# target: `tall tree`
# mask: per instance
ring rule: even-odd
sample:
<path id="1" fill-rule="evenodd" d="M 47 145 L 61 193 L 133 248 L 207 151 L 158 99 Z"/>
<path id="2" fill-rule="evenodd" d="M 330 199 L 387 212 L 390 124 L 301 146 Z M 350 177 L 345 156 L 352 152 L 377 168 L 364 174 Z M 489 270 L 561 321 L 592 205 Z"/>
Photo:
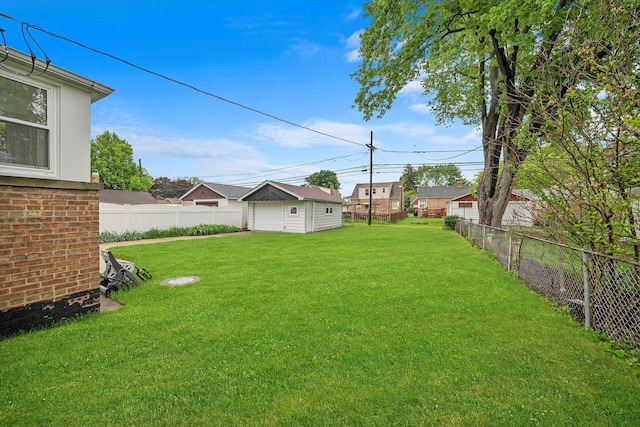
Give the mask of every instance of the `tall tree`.
<path id="1" fill-rule="evenodd" d="M 340 185 L 339 181 L 335 172 L 328 170 L 321 170 L 318 172 L 316 172 L 306 178 L 305 179 L 305 183 L 315 185 L 321 186 L 329 189 L 332 183 L 336 190 L 340 190 Z"/>
<path id="2" fill-rule="evenodd" d="M 407 164 L 404 168 L 402 176 L 403 186 L 404 192 L 416 192 L 416 189 L 419 184 L 417 171 L 413 167 L 411 164 Z"/>
<path id="3" fill-rule="evenodd" d="M 548 98 L 554 105 L 554 110 L 545 117 L 546 124 L 539 131 L 532 162 L 521 169 L 521 182 L 538 195 L 544 203 L 545 215 L 541 221 L 548 234 L 560 239 L 568 239 L 573 245 L 611 254 L 630 256 L 640 259 L 637 210 L 640 202 L 637 190 L 640 184 L 640 80 L 637 73 L 640 66 L 640 8 L 618 1 L 592 12 L 599 25 L 587 29 L 578 25 L 568 28 L 565 37 L 570 44 L 581 47 L 579 60 L 570 58 L 563 64 L 548 65 L 548 78 L 555 79 L 561 75 L 565 81 L 579 81 L 580 84 L 567 88 L 564 97 L 556 95 Z M 546 106 L 540 104 L 540 110 L 544 111 Z"/>
<path id="4" fill-rule="evenodd" d="M 529 140 L 518 136 L 536 134 L 544 122 L 543 112 L 535 108 L 535 100 L 547 98 L 546 87 L 539 85 L 538 72 L 547 64 L 560 63 L 576 54 L 580 47 L 564 43 L 563 34 L 566 28 L 577 22 L 587 27 L 598 24 L 590 12 L 597 8 L 605 8 L 604 3 L 597 0 L 467 0 L 456 1 L 372 0 L 364 6 L 371 21 L 369 27 L 362 33 L 360 51 L 363 61 L 353 76 L 361 86 L 354 102 L 368 121 L 376 112 L 379 117 L 391 108 L 397 94 L 409 82 L 420 80 L 438 122 L 449 122 L 456 118 L 467 124 L 481 124 L 484 168 L 478 187 L 480 223 L 499 226 L 511 193 L 518 168 L 532 149 Z M 564 96 L 562 89 L 576 83 L 556 80 L 554 84 L 560 96 Z M 498 174 L 501 159 L 504 163 L 503 172 Z"/>
<path id="5" fill-rule="evenodd" d="M 437 186 L 454 185 L 458 182 L 466 182 L 462 175 L 462 172 L 457 165 L 449 164 L 441 164 L 443 165 L 425 166 L 421 166 L 417 171 L 419 185 L 424 186 Z"/>
<path id="6" fill-rule="evenodd" d="M 188 191 L 201 182 L 201 180 L 197 178 L 179 178 L 171 179 L 167 177 L 158 177 L 160 178 L 155 178 L 152 187 L 148 190 L 155 198 L 178 198 L 185 194 Z"/>
<path id="7" fill-rule="evenodd" d="M 137 191 L 147 191 L 153 184 L 153 180 L 145 171 L 140 169 L 133 159 L 133 148 L 127 141 L 119 138 L 115 132 L 106 131 L 101 134 L 91 141 L 91 169 L 98 171 L 101 181 L 106 189 Z"/>

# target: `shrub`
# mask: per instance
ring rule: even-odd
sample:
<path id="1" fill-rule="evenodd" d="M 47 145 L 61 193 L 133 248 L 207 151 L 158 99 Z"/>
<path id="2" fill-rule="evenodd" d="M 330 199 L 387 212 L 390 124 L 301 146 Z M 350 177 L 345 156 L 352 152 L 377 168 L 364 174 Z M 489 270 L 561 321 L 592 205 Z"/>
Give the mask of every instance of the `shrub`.
<path id="1" fill-rule="evenodd" d="M 137 240 L 161 238 L 185 236 L 198 236 L 211 235 L 225 233 L 230 233 L 239 231 L 238 227 L 218 224 L 202 224 L 190 227 L 173 227 L 163 230 L 155 228 L 149 230 L 145 232 L 129 231 L 118 233 L 107 231 L 100 234 L 100 243 L 109 243 L 125 241 L 133 241 Z"/>
<path id="2" fill-rule="evenodd" d="M 444 217 L 444 229 L 453 230 L 455 230 L 457 221 L 460 217 L 457 215 L 449 215 Z"/>

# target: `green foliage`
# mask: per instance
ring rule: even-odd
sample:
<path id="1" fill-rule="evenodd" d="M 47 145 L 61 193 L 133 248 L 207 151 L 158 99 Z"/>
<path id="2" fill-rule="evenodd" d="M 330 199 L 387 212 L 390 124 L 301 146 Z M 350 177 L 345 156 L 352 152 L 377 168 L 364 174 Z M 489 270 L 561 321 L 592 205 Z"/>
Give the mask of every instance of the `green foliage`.
<path id="1" fill-rule="evenodd" d="M 167 229 L 160 229 L 154 228 L 144 232 L 130 231 L 126 231 L 122 233 L 104 232 L 100 234 L 100 243 L 108 243 L 126 241 L 131 241 L 149 239 L 165 238 L 185 236 L 201 236 L 227 233 L 231 233 L 239 231 L 238 227 L 218 224 L 202 224 L 189 227 L 171 227 Z"/>
<path id="2" fill-rule="evenodd" d="M 449 186 L 454 185 L 458 182 L 468 183 L 463 177 L 462 172 L 458 166 L 453 164 L 440 164 L 442 165 L 424 166 L 419 167 L 416 173 L 419 185 L 424 186 Z"/>
<path id="3" fill-rule="evenodd" d="M 500 226 L 519 167 L 525 160 L 549 117 L 554 115 L 559 101 L 572 96 L 572 89 L 583 91 L 583 83 L 605 75 L 603 89 L 585 92 L 585 99 L 596 98 L 621 81 L 606 72 L 615 67 L 615 55 L 625 56 L 636 63 L 625 71 L 637 74 L 637 49 L 638 29 L 637 2 L 629 0 L 601 0 L 565 1 L 550 0 L 522 1 L 511 0 L 469 1 L 410 0 L 382 1 L 373 0 L 364 5 L 370 24 L 361 35 L 360 54 L 363 62 L 352 76 L 360 86 L 354 102 L 366 120 L 384 115 L 392 106 L 397 96 L 408 83 L 421 82 L 426 101 L 439 123 L 450 123 L 456 120 L 472 125 L 481 125 L 484 156 L 484 170 L 478 185 L 480 220 L 484 224 Z M 639 98 L 636 83 L 624 95 L 630 105 Z M 571 71 L 592 64 L 596 66 L 583 75 L 572 75 Z M 612 25 L 602 25 L 616 17 Z M 499 176 L 499 167 L 502 162 L 504 166 Z"/>
<path id="4" fill-rule="evenodd" d="M 133 148 L 127 141 L 119 138 L 115 132 L 106 131 L 101 134 L 91 141 L 91 169 L 99 172 L 100 180 L 106 189 L 134 191 L 147 191 L 153 184 L 153 179 L 143 171 L 141 172 L 133 157 Z"/>
<path id="5" fill-rule="evenodd" d="M 404 198 L 404 207 L 413 211 L 413 208 L 410 206 L 411 200 L 416 194 L 417 196 L 417 191 L 413 190 L 408 190 L 410 191 L 405 191 L 403 192 Z"/>
<path id="6" fill-rule="evenodd" d="M 450 230 L 455 230 L 456 228 L 456 224 L 458 220 L 460 217 L 457 215 L 449 215 L 444 217 L 444 228 Z"/>
<path id="7" fill-rule="evenodd" d="M 411 164 L 407 164 L 404 168 L 402 176 L 403 184 L 403 189 L 405 192 L 411 192 L 415 193 L 419 184 L 418 172 L 415 170 Z"/>
<path id="8" fill-rule="evenodd" d="M 172 179 L 165 177 L 158 177 L 153 180 L 153 184 L 149 190 L 150 193 L 156 198 L 164 199 L 167 198 L 178 198 L 182 196 L 198 184 L 202 182 L 199 178 L 195 177 L 189 178 L 180 178 Z"/>
<path id="9" fill-rule="evenodd" d="M 541 127 L 535 139 L 518 136 L 522 144 L 533 144 L 532 154 L 520 169 L 518 184 L 531 190 L 540 197 L 539 212 L 540 225 L 548 235 L 561 242 L 613 255 L 640 259 L 640 240 L 637 235 L 638 213 L 638 196 L 633 189 L 640 185 L 640 128 L 636 125 L 640 112 L 640 95 L 637 78 L 640 30 L 637 23 L 640 19 L 639 9 L 624 1 L 617 0 L 589 14 L 593 27 L 577 24 L 566 34 L 567 45 L 581 46 L 580 56 L 568 65 L 560 64 L 548 69 L 548 80 L 561 73 L 564 79 L 581 84 L 549 91 L 549 100 L 554 108 L 545 110 L 545 126 Z"/>
<path id="10" fill-rule="evenodd" d="M 306 178 L 305 179 L 306 183 L 323 187 L 330 188 L 332 183 L 336 190 L 340 190 L 340 185 L 339 181 L 335 172 L 328 170 L 323 170 L 314 173 Z"/>

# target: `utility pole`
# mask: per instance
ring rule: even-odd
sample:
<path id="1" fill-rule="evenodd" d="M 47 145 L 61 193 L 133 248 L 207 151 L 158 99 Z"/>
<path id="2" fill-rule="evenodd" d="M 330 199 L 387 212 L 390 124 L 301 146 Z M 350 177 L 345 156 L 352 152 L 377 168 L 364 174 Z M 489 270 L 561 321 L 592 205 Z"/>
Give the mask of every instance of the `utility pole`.
<path id="1" fill-rule="evenodd" d="M 367 146 L 370 150 L 370 158 L 369 173 L 370 177 L 369 182 L 369 199 L 368 222 L 369 227 L 372 221 L 372 210 L 373 206 L 372 199 L 372 188 L 373 166 L 373 152 L 375 148 L 373 145 L 373 131 L 371 131 L 370 136 L 370 142 Z"/>

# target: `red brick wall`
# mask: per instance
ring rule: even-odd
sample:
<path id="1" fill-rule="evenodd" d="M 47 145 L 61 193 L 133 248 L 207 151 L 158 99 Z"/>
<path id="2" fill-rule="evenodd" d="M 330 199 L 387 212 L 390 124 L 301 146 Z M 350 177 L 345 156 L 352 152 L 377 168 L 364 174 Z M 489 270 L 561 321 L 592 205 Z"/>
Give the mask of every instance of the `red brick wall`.
<path id="1" fill-rule="evenodd" d="M 91 189 L 91 184 L 76 183 L 89 189 L 50 188 L 0 184 L 0 323 L 11 317 L 15 324 L 19 323 L 10 315 L 13 310 L 23 311 L 30 304 L 49 311 L 41 316 L 49 323 L 58 319 L 97 310 L 99 305 L 99 202 L 97 189 Z M 29 322 L 33 324 L 38 315 L 31 312 Z M 3 328 L 0 324 L 0 336 Z"/>

